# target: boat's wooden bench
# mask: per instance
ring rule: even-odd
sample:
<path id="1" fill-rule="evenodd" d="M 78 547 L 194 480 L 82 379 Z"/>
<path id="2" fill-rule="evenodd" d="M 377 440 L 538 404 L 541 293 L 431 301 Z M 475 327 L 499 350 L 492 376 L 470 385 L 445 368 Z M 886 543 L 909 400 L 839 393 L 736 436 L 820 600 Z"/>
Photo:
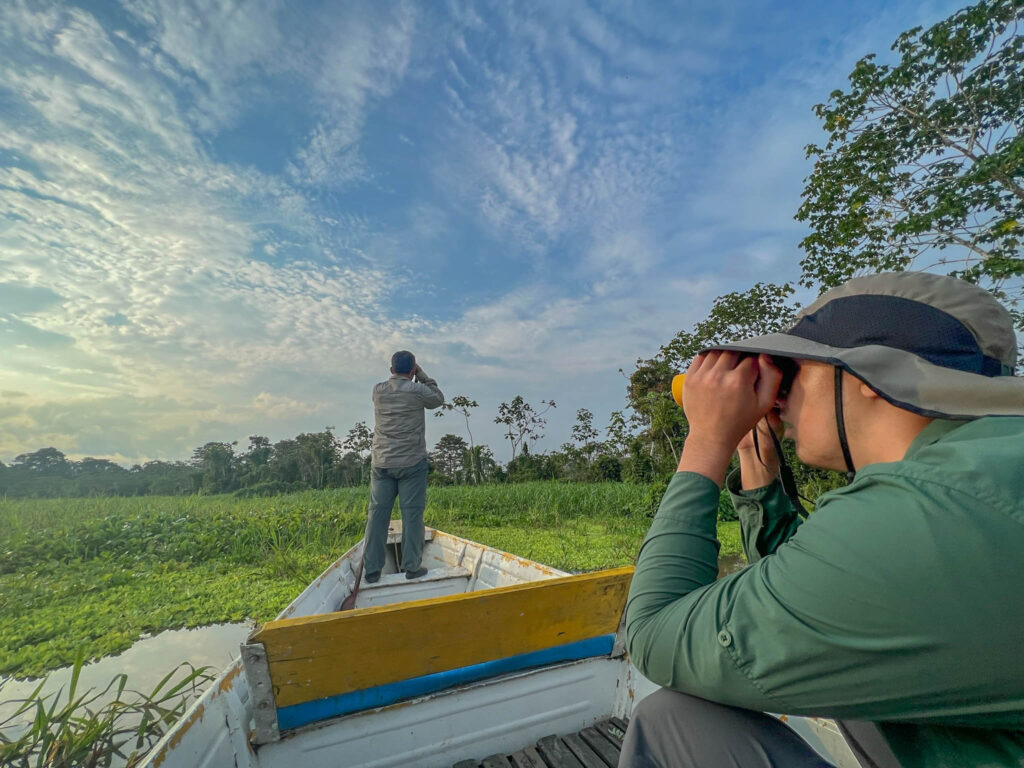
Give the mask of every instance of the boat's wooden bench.
<path id="1" fill-rule="evenodd" d="M 614 717 L 598 723 L 577 733 L 564 736 L 551 735 L 541 739 L 534 745 L 509 755 L 494 754 L 480 761 L 464 760 L 454 764 L 453 768 L 616 768 L 624 735 L 628 722 Z"/>

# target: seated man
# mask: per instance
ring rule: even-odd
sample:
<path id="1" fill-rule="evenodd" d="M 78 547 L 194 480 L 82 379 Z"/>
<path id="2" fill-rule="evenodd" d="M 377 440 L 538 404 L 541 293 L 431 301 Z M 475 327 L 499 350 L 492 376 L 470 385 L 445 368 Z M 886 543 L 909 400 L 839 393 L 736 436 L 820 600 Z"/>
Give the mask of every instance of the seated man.
<path id="1" fill-rule="evenodd" d="M 861 277 L 830 291 L 801 312 L 789 331 L 713 348 L 697 357 L 687 375 L 684 406 L 690 429 L 680 463 L 640 552 L 625 614 L 630 658 L 648 679 L 667 687 L 640 703 L 627 732 L 620 766 L 828 766 L 784 724 L 762 712 L 835 717 L 863 767 L 1024 766 L 1024 381 L 1013 376 L 1017 343 L 1010 316 L 988 292 L 954 278 L 910 272 Z M 848 486 L 821 496 L 813 513 L 803 524 L 777 478 L 779 462 L 769 431 L 784 427 L 804 464 L 856 473 Z M 738 449 L 741 469 L 728 478 L 750 567 L 717 581 L 716 507 L 730 458 Z M 795 370 L 780 393 L 783 374 L 773 359 Z"/>

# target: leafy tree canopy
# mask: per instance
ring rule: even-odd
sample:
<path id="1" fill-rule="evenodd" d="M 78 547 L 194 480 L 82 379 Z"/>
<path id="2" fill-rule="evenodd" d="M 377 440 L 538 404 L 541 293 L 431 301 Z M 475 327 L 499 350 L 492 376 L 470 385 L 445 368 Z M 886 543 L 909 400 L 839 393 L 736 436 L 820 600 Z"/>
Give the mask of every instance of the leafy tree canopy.
<path id="1" fill-rule="evenodd" d="M 1020 0 L 987 0 L 962 10 L 927 30 L 917 27 L 901 35 L 893 46 L 900 60 L 892 66 L 879 64 L 871 54 L 858 62 L 850 76 L 848 91 L 836 90 L 815 111 L 829 136 L 824 146 L 808 145 L 807 154 L 815 160 L 796 219 L 809 223 L 812 231 L 803 241 L 802 285 L 832 287 L 859 273 L 943 266 L 958 277 L 982 284 L 1012 304 L 1024 297 L 1021 237 L 1024 232 L 1024 76 L 1024 37 L 1018 33 L 1024 7 Z"/>

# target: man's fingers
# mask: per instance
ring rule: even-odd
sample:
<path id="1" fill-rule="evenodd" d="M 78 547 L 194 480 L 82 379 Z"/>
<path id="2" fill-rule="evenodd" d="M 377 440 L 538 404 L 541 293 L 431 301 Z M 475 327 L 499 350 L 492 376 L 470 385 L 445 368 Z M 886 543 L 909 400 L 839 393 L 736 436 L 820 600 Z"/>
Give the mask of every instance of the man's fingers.
<path id="1" fill-rule="evenodd" d="M 758 355 L 758 369 L 760 374 L 755 388 L 759 405 L 766 409 L 773 405 L 783 378 L 783 373 L 774 363 L 768 355 Z"/>
<path id="2" fill-rule="evenodd" d="M 700 371 L 708 363 L 711 356 L 717 354 L 714 352 L 706 352 L 698 355 L 691 363 L 686 373 L 688 377 L 691 376 Z M 714 362 L 714 357 L 709 361 L 711 366 Z"/>

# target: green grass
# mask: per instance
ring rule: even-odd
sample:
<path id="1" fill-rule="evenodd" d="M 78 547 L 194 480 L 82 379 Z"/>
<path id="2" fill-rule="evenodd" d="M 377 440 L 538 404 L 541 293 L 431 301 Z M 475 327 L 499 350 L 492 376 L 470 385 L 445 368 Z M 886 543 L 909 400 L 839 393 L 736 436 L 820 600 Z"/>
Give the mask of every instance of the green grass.
<path id="1" fill-rule="evenodd" d="M 264 621 L 274 617 L 303 587 L 362 536 L 368 491 L 364 487 L 243 500 L 228 496 L 65 499 L 0 501 L 0 675 L 34 676 L 71 663 L 80 656 L 90 659 L 124 650 L 141 637 L 163 630 L 250 619 Z M 647 488 L 618 483 L 586 484 L 540 482 L 476 487 L 434 487 L 428 493 L 426 524 L 569 571 L 584 571 L 632 563 L 649 523 L 653 500 Z M 741 553 L 737 522 L 718 524 L 723 556 Z"/>

